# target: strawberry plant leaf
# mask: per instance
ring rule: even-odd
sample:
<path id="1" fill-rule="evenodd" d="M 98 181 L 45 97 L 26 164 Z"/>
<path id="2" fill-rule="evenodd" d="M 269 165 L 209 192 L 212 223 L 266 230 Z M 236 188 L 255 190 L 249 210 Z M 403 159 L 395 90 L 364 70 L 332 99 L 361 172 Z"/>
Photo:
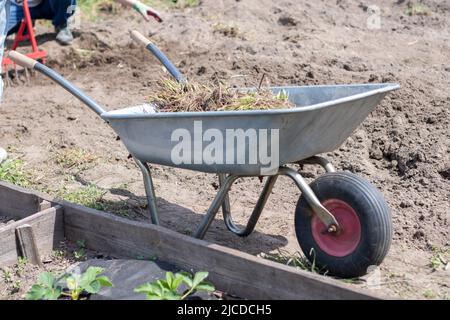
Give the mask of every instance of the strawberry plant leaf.
<path id="1" fill-rule="evenodd" d="M 178 293 L 170 291 L 169 291 L 165 293 L 163 297 L 164 299 L 162 300 L 181 300 L 181 295 L 178 294 Z"/>
<path id="2" fill-rule="evenodd" d="M 166 281 L 169 289 L 172 289 L 173 287 L 173 283 L 175 279 L 175 277 L 173 273 L 171 272 L 167 272 L 166 275 Z"/>
<path id="3" fill-rule="evenodd" d="M 101 286 L 108 287 L 113 287 L 113 284 L 110 279 L 106 276 L 99 276 L 98 278 L 97 276 L 97 281 L 99 282 Z"/>
<path id="4" fill-rule="evenodd" d="M 83 287 L 83 289 L 87 292 L 91 294 L 95 294 L 99 292 L 101 288 L 101 287 L 100 283 L 96 280 L 95 280 L 90 283 L 90 284 Z"/>
<path id="5" fill-rule="evenodd" d="M 56 281 L 54 276 L 52 273 L 48 272 L 43 272 L 45 273 L 40 274 L 38 278 L 38 283 L 43 286 L 50 288 L 52 288 L 54 285 Z"/>
<path id="6" fill-rule="evenodd" d="M 61 295 L 61 289 L 60 287 L 56 288 L 47 288 L 42 286 L 38 284 L 34 284 L 31 288 L 26 295 L 26 299 L 29 300 L 57 300 Z"/>
<path id="7" fill-rule="evenodd" d="M 87 286 L 92 282 L 96 280 L 97 276 L 101 274 L 104 270 L 103 268 L 97 267 L 89 267 L 83 274 L 81 277 L 80 284 L 83 287 Z"/>
<path id="8" fill-rule="evenodd" d="M 171 290 L 171 289 L 168 283 L 164 280 L 159 280 L 155 283 L 162 289 L 160 290 Z"/>
<path id="9" fill-rule="evenodd" d="M 140 286 L 134 289 L 134 292 L 140 293 L 144 293 L 153 292 L 154 289 L 153 288 L 154 285 L 150 283 L 146 283 L 146 284 Z"/>
<path id="10" fill-rule="evenodd" d="M 182 300 L 186 298 L 197 290 L 208 291 L 214 291 L 215 289 L 213 285 L 205 280 L 208 276 L 208 272 L 199 272 L 194 275 L 194 277 L 189 273 L 185 272 L 181 272 L 174 274 L 171 272 L 167 272 L 165 279 L 161 279 L 154 282 L 142 285 L 134 289 L 135 292 L 142 293 L 146 293 L 146 300 Z M 178 291 L 179 287 L 183 283 L 189 288 L 181 295 Z"/>
<path id="11" fill-rule="evenodd" d="M 209 276 L 209 273 L 207 272 L 197 272 L 194 276 L 191 287 L 194 289 L 201 283 Z"/>
<path id="12" fill-rule="evenodd" d="M 32 286 L 32 287 L 28 292 L 26 295 L 26 299 L 29 300 L 43 300 L 44 298 L 47 294 L 49 290 L 49 289 L 37 284 L 36 284 Z"/>
<path id="13" fill-rule="evenodd" d="M 181 276 L 178 274 L 177 274 L 174 279 L 172 285 L 172 290 L 176 291 L 182 282 L 183 280 L 182 276 Z"/>
<path id="14" fill-rule="evenodd" d="M 210 283 L 205 281 L 201 283 L 196 287 L 196 290 L 200 291 L 204 291 L 211 292 L 215 291 L 215 287 Z"/>
<path id="15" fill-rule="evenodd" d="M 76 279 L 74 278 L 76 277 L 71 276 L 66 279 L 66 284 L 69 290 L 75 290 L 77 288 L 78 284 Z"/>
<path id="16" fill-rule="evenodd" d="M 193 282 L 192 275 L 186 272 L 182 272 L 177 274 L 180 278 L 181 277 L 183 283 L 184 283 L 190 288 L 192 288 L 193 284 Z"/>
<path id="17" fill-rule="evenodd" d="M 47 300 L 58 300 L 61 296 L 62 292 L 62 288 L 61 287 L 57 287 L 52 290 L 51 291 L 47 296 Z"/>

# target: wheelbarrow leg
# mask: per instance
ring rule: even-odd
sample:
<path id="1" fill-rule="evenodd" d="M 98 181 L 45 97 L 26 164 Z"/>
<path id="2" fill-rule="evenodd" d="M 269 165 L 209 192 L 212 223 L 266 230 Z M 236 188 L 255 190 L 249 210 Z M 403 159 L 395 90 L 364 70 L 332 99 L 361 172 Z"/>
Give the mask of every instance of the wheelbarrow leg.
<path id="1" fill-rule="evenodd" d="M 267 201 L 276 182 L 278 177 L 277 175 L 268 177 L 268 178 L 257 202 L 249 219 L 245 229 L 239 228 L 234 222 L 232 218 L 230 205 L 229 200 L 229 194 L 227 193 L 225 200 L 222 206 L 224 220 L 225 224 L 230 231 L 237 235 L 242 237 L 246 237 L 250 235 L 253 231 L 259 219 Z M 221 186 L 224 180 L 224 176 L 219 175 L 219 179 Z"/>
<path id="2" fill-rule="evenodd" d="M 229 196 L 229 195 L 228 191 L 227 194 L 225 196 L 222 206 L 222 211 L 224 216 L 227 214 L 231 214 L 231 208 Z M 218 174 L 219 182 L 219 187 L 221 187 L 224 183 L 226 179 L 226 174 Z"/>
<path id="3" fill-rule="evenodd" d="M 222 206 L 227 195 L 231 187 L 234 182 L 238 177 L 238 176 L 231 175 L 225 178 L 224 178 L 223 182 L 212 203 L 201 223 L 194 235 L 194 237 L 199 239 L 203 239 L 212 222 L 217 214 L 218 210 Z"/>
<path id="4" fill-rule="evenodd" d="M 148 165 L 135 158 L 134 159 L 138 166 L 141 170 L 143 177 L 146 194 L 148 204 L 148 208 L 150 215 L 152 223 L 159 226 L 159 218 L 157 210 L 156 199 L 153 182 L 152 179 L 150 169 Z"/>

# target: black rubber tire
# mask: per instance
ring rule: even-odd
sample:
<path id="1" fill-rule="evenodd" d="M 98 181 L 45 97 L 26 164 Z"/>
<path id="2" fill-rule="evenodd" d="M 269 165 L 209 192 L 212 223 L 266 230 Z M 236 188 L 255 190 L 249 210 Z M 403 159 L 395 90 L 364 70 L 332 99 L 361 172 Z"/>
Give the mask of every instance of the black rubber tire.
<path id="1" fill-rule="evenodd" d="M 380 191 L 366 180 L 349 172 L 341 172 L 337 173 L 327 173 L 310 184 L 311 188 L 322 203 L 329 199 L 338 199 L 350 205 L 359 217 L 361 228 L 361 235 L 359 243 L 352 253 L 343 257 L 332 256 L 321 250 L 319 246 L 314 239 L 311 228 L 311 218 L 313 214 L 311 208 L 304 197 L 300 197 L 297 205 L 295 217 L 295 229 L 298 241 L 306 257 L 322 270 L 326 270 L 332 275 L 345 278 L 359 277 L 367 273 L 369 267 L 380 265 L 389 250 L 392 237 L 392 221 L 389 208 Z"/>

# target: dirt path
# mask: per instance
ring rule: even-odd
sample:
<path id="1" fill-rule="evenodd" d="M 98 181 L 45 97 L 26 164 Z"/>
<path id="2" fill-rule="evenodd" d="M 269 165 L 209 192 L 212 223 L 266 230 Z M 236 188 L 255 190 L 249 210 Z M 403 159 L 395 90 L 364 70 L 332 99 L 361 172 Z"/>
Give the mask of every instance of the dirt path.
<path id="1" fill-rule="evenodd" d="M 205 0 L 200 7 L 166 12 L 166 23 L 143 25 L 136 15 L 123 11 L 117 16 L 106 15 L 97 22 L 84 21 L 72 48 L 62 48 L 53 42 L 43 26 L 39 30 L 41 44 L 51 53 L 49 64 L 110 109 L 140 104 L 145 101 L 163 70 L 152 57 L 130 41 L 125 30 L 136 28 L 149 34 L 189 78 L 202 81 L 216 78 L 229 79 L 236 85 L 256 85 L 264 72 L 271 84 L 284 85 L 383 82 L 400 82 L 402 89 L 390 95 L 339 150 L 327 155 L 339 169 L 355 172 L 367 178 L 382 190 L 392 210 L 395 231 L 392 249 L 380 271 L 382 293 L 409 298 L 450 298 L 450 271 L 444 268 L 449 259 L 450 139 L 450 67 L 450 4 L 440 1 L 425 1 L 429 15 L 408 15 L 406 3 L 399 5 L 387 0 L 376 1 L 381 11 L 381 29 L 369 30 L 367 23 L 373 17 L 363 1 L 338 1 L 331 4 L 325 1 Z M 41 76 L 35 76 L 32 86 L 7 88 L 0 112 L 0 145 L 8 147 L 12 156 L 24 160 L 26 170 L 34 172 L 33 186 L 54 194 L 59 190 L 76 190 L 91 184 L 108 191 L 103 197 L 104 207 L 137 220 L 148 220 L 140 173 L 111 129 L 75 99 Z M 245 240 L 230 235 L 220 220 L 215 221 L 205 239 L 254 254 L 279 250 L 299 251 L 293 226 L 293 215 L 299 192 L 289 180 L 281 178 L 254 234 Z M 184 233 L 191 233 L 214 196 L 215 176 L 157 166 L 155 170 L 155 181 L 163 225 Z M 255 202 L 262 186 L 259 180 L 239 181 L 233 189 L 232 202 L 237 222 L 243 223 Z M 321 171 L 307 167 L 306 176 L 312 180 Z"/>

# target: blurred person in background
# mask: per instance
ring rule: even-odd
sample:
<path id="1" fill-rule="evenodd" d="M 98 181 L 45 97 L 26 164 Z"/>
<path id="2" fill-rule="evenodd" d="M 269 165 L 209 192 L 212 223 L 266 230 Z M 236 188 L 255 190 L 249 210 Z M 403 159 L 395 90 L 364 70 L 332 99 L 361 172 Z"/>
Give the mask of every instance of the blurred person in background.
<path id="1" fill-rule="evenodd" d="M 51 20 L 55 29 L 56 39 L 61 45 L 69 45 L 73 40 L 73 36 L 68 23 L 70 17 L 76 12 L 77 4 L 77 0 L 28 0 L 32 21 L 40 19 Z M 8 34 L 16 33 L 19 28 L 21 22 L 24 16 L 23 7 L 23 0 L 9 0 L 11 2 L 7 27 Z M 153 16 L 157 21 L 161 22 L 162 20 L 157 12 L 148 6 L 136 0 L 115 0 L 125 6 L 131 7 L 139 13 L 148 21 L 150 16 Z"/>
<path id="2" fill-rule="evenodd" d="M 76 12 L 76 0 L 28 0 L 28 4 L 32 20 L 36 20 L 40 19 L 51 20 L 56 32 L 56 40 L 60 43 L 64 45 L 70 44 L 73 40 L 73 37 L 68 25 L 68 19 Z M 24 16 L 23 5 L 23 0 L 10 0 L 9 14 L 8 18 L 7 31 L 10 34 L 17 32 Z"/>

